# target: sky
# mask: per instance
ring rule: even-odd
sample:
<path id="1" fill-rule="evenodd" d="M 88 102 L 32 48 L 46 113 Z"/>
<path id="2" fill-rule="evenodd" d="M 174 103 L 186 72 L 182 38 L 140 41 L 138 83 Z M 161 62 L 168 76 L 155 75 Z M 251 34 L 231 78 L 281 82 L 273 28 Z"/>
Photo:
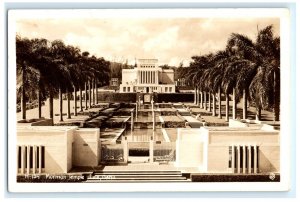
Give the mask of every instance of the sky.
<path id="1" fill-rule="evenodd" d="M 69 45 L 77 46 L 83 51 L 87 51 L 92 55 L 99 57 L 104 57 L 107 61 L 124 62 L 128 61 L 128 64 L 135 64 L 135 59 L 142 58 L 154 58 L 158 59 L 160 65 L 167 64 L 171 66 L 178 66 L 182 62 L 184 66 L 188 66 L 192 56 L 216 52 L 225 48 L 227 40 L 233 32 L 243 34 L 255 41 L 258 29 L 262 29 L 271 24 L 274 26 L 274 32 L 275 36 L 279 36 L 280 28 L 280 23 L 279 18 L 193 18 L 150 18 L 146 19 L 132 18 L 100 18 L 90 19 L 50 18 L 48 19 L 34 19 L 18 20 L 16 24 L 17 32 L 21 37 L 36 38 L 45 38 L 51 41 L 58 39 L 62 40 Z"/>

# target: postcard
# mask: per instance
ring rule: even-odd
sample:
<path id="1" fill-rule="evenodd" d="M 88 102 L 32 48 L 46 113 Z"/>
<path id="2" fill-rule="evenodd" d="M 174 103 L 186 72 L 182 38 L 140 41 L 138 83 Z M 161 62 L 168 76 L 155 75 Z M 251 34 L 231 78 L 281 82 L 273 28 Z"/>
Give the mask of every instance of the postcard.
<path id="1" fill-rule="evenodd" d="M 9 112 L 8 156 L 9 192 L 90 192 L 189 191 L 288 191 L 290 184 L 290 159 L 289 146 L 291 139 L 290 134 L 289 107 L 290 91 L 284 90 L 290 88 L 290 43 L 289 10 L 281 8 L 217 9 L 61 9 L 8 10 L 8 78 Z"/>

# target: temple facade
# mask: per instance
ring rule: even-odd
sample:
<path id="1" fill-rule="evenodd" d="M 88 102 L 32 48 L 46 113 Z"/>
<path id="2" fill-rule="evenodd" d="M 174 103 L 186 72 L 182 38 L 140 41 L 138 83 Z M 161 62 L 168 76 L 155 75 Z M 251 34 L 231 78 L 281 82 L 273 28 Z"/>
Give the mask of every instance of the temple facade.
<path id="1" fill-rule="evenodd" d="M 137 67 L 133 69 L 122 69 L 122 82 L 120 85 L 120 92 L 131 92 L 150 93 L 154 92 L 161 93 L 175 93 L 174 70 L 172 69 L 163 69 L 160 67 L 158 67 L 158 59 L 138 59 Z"/>

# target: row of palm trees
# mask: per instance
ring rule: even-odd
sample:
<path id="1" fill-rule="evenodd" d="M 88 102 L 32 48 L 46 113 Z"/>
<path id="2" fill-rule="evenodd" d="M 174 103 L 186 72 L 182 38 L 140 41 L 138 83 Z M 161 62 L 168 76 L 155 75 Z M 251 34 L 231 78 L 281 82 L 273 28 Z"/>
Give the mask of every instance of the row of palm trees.
<path id="1" fill-rule="evenodd" d="M 232 95 L 232 118 L 236 119 L 237 102 L 243 99 L 243 119 L 247 119 L 247 105 L 255 106 L 256 110 L 256 119 L 261 119 L 261 110 L 272 110 L 274 113 L 274 121 L 279 121 L 280 87 L 280 38 L 273 35 L 273 26 L 269 25 L 263 29 L 259 30 L 255 41 L 244 35 L 235 33 L 231 34 L 227 42 L 226 48 L 217 52 L 199 56 L 193 56 L 189 67 L 185 68 L 180 68 L 179 72 L 180 76 L 187 79 L 195 89 L 196 104 L 200 105 L 200 107 L 206 109 L 207 96 L 208 96 L 209 110 L 211 110 L 210 102 L 212 97 L 212 115 L 216 117 L 216 97 L 218 97 L 218 116 L 222 119 L 221 106 L 221 95 L 223 94 L 226 100 L 225 119 L 229 121 L 229 95 Z"/>
<path id="2" fill-rule="evenodd" d="M 97 87 L 108 84 L 109 78 L 109 62 L 102 58 L 98 58 L 94 56 L 90 56 L 88 52 L 83 52 L 77 47 L 65 44 L 60 40 L 55 40 L 51 42 L 46 39 L 33 39 L 23 38 L 17 35 L 16 38 L 16 53 L 17 75 L 17 103 L 21 103 L 22 119 L 26 119 L 26 103 L 29 103 L 38 100 L 39 113 L 38 117 L 41 118 L 41 110 L 42 102 L 49 98 L 49 114 L 50 118 L 53 118 L 53 99 L 58 96 L 60 99 L 60 118 L 62 122 L 63 106 L 62 107 L 63 94 L 66 94 L 68 102 L 68 118 L 71 118 L 70 107 L 71 92 L 74 91 L 74 96 L 75 110 L 74 115 L 77 115 L 77 92 L 79 89 L 80 108 L 81 112 L 83 110 L 82 101 L 82 91 L 85 90 L 85 108 L 87 109 L 88 105 L 87 100 L 89 100 L 89 106 L 91 106 L 97 96 L 95 96 L 94 91 Z"/>

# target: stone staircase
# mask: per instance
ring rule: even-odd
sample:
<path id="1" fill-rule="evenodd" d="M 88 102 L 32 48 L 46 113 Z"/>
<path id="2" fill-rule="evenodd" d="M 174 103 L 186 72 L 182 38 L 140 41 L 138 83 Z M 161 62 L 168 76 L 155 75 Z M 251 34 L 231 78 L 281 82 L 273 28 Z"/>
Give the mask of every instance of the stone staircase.
<path id="1" fill-rule="evenodd" d="M 106 171 L 94 172 L 93 175 L 87 178 L 86 182 L 91 183 L 96 183 L 111 182 L 115 183 L 116 182 L 189 182 L 190 180 L 179 171 L 146 171 L 142 170 L 144 171 Z"/>

